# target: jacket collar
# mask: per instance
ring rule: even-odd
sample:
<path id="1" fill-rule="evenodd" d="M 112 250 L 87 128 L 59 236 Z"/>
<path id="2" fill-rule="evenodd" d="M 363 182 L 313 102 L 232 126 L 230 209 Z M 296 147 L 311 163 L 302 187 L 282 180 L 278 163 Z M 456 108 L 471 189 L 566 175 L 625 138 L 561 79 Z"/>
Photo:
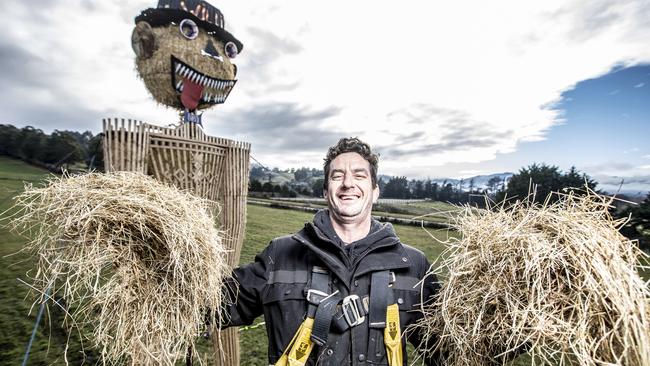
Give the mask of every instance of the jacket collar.
<path id="1" fill-rule="evenodd" d="M 371 232 L 367 237 L 349 245 L 357 245 L 360 252 L 356 253 L 354 262 L 350 263 L 342 248 L 322 230 L 316 225 L 312 223 L 306 223 L 304 229 L 294 235 L 295 239 L 305 245 L 336 275 L 347 283 L 351 282 L 353 276 L 359 276 L 366 273 L 383 270 L 391 270 L 410 266 L 408 257 L 393 228 L 390 223 L 376 223 L 381 226 L 376 230 Z M 316 215 L 328 214 L 326 210 L 321 210 Z"/>

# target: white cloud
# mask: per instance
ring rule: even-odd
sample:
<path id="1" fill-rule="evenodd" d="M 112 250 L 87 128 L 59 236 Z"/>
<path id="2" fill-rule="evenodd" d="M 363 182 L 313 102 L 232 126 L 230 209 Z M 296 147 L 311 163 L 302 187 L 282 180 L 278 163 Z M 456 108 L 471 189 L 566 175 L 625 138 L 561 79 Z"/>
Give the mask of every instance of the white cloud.
<path id="1" fill-rule="evenodd" d="M 420 151 L 409 155 L 382 154 L 382 168 L 396 174 L 420 171 L 422 176 L 433 167 L 451 163 L 476 163 L 493 159 L 500 153 L 514 152 L 522 142 L 545 140 L 548 130 L 562 121 L 562 113 L 545 108 L 559 100 L 561 93 L 580 81 L 602 75 L 616 65 L 630 65 L 650 61 L 650 25 L 644 17 L 649 6 L 642 0 L 623 2 L 566 1 L 522 2 L 474 2 L 470 10 L 464 2 L 424 2 L 340 1 L 320 2 L 278 1 L 274 2 L 225 0 L 215 4 L 224 12 L 227 28 L 245 44 L 243 53 L 237 58 L 239 82 L 226 103 L 205 113 L 204 124 L 210 134 L 223 135 L 225 125 L 242 111 L 273 105 L 297 104 L 310 111 L 337 110 L 322 119 L 311 121 L 315 131 L 328 130 L 339 136 L 354 134 L 378 146 L 388 146 L 403 138 L 402 151 Z M 4 39 L 47 63 L 49 85 L 25 90 L 43 102 L 43 109 L 58 107 L 74 110 L 79 105 L 100 115 L 106 113 L 167 124 L 176 120 L 177 114 L 154 103 L 135 74 L 130 39 L 134 17 L 145 8 L 155 6 L 157 0 L 121 1 L 107 2 L 54 2 L 37 24 L 29 19 L 32 5 L 16 1 L 3 2 Z M 256 156 L 266 164 L 283 167 L 298 161 L 314 167 L 321 164 L 322 147 L 291 149 L 291 143 L 277 144 L 275 151 L 261 134 L 228 126 L 228 136 L 251 141 L 258 151 L 267 151 L 266 156 Z M 2 98 L 0 117 L 11 116 L 15 121 L 36 119 L 27 108 L 17 108 L 18 101 Z M 453 145 L 461 133 L 479 129 L 485 134 L 466 139 L 463 145 Z M 99 131 L 101 121 L 88 119 L 88 128 Z M 459 119 L 466 125 L 456 134 Z M 62 99 L 57 91 L 64 91 L 70 95 Z M 258 131 L 271 127 L 260 122 Z"/>
<path id="2" fill-rule="evenodd" d="M 639 83 L 635 85 L 634 84 L 634 88 L 640 88 L 644 86 L 646 84 L 643 82 L 641 82 Z"/>

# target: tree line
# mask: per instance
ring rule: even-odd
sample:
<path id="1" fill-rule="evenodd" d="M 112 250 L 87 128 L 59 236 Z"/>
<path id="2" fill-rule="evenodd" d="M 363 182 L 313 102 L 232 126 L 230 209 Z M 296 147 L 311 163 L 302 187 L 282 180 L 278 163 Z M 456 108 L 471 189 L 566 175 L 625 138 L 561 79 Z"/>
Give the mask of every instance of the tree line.
<path id="1" fill-rule="evenodd" d="M 382 198 L 412 199 L 426 199 L 457 204 L 469 204 L 485 208 L 486 199 L 496 203 L 506 200 L 530 200 L 539 203 L 545 200 L 549 193 L 574 190 L 575 194 L 584 194 L 586 188 L 595 191 L 598 183 L 572 166 L 567 172 L 563 172 L 556 166 L 541 163 L 522 168 L 506 182 L 497 176 L 489 180 L 486 187 L 476 187 L 473 180 L 466 181 L 437 183 L 429 179 L 420 180 L 407 178 L 403 176 L 394 176 L 378 180 Z M 101 134 L 94 135 L 89 131 L 81 132 L 65 130 L 55 130 L 50 134 L 45 134 L 42 130 L 29 126 L 18 128 L 10 124 L 0 124 L 0 154 L 25 161 L 31 164 L 42 166 L 56 172 L 79 165 L 86 169 L 103 170 L 102 138 Z M 283 171 L 276 168 L 270 170 L 257 166 L 252 166 L 249 191 L 259 193 L 289 197 L 305 196 L 323 197 L 323 170 L 311 168 L 288 169 Z M 621 230 L 626 236 L 638 239 L 647 246 L 650 236 L 650 191 L 644 201 L 638 205 L 620 204 L 611 211 L 615 217 L 629 218 Z M 271 178 L 280 174 L 285 174 L 285 183 L 273 183 Z M 550 196 L 550 202 L 557 200 L 559 196 Z"/>
<path id="2" fill-rule="evenodd" d="M 10 124 L 0 124 L 0 154 L 25 161 L 29 163 L 47 168 L 53 171 L 59 171 L 63 168 L 68 168 L 76 164 L 82 164 L 85 168 L 98 169 L 103 169 L 103 157 L 101 143 L 101 135 L 95 135 L 90 131 L 80 132 L 65 130 L 55 130 L 50 134 L 46 134 L 40 129 L 29 126 L 18 128 Z"/>

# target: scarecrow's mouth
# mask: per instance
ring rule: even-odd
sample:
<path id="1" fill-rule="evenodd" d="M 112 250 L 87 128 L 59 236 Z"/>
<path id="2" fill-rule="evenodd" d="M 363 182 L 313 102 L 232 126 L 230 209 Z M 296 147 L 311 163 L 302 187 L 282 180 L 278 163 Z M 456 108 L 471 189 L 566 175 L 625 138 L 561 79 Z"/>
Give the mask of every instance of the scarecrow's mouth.
<path id="1" fill-rule="evenodd" d="M 180 99 L 184 107 L 190 110 L 195 110 L 200 104 L 207 105 L 221 104 L 224 103 L 237 80 L 227 80 L 211 77 L 199 72 L 185 63 L 171 55 L 172 78 L 171 76 L 172 87 L 181 94 Z"/>

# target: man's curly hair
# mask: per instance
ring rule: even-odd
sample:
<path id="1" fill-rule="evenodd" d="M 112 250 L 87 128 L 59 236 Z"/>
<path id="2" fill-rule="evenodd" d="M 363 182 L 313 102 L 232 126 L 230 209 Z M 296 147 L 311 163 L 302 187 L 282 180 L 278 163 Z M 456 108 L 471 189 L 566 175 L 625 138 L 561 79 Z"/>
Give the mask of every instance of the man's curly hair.
<path id="1" fill-rule="evenodd" d="M 324 172 L 325 176 L 324 183 L 324 189 L 327 190 L 330 170 L 331 161 L 341 154 L 351 152 L 356 152 L 369 162 L 373 189 L 377 186 L 377 176 L 379 155 L 372 152 L 371 147 L 366 143 L 355 137 L 351 137 L 349 138 L 341 138 L 336 145 L 330 147 L 324 160 Z"/>

